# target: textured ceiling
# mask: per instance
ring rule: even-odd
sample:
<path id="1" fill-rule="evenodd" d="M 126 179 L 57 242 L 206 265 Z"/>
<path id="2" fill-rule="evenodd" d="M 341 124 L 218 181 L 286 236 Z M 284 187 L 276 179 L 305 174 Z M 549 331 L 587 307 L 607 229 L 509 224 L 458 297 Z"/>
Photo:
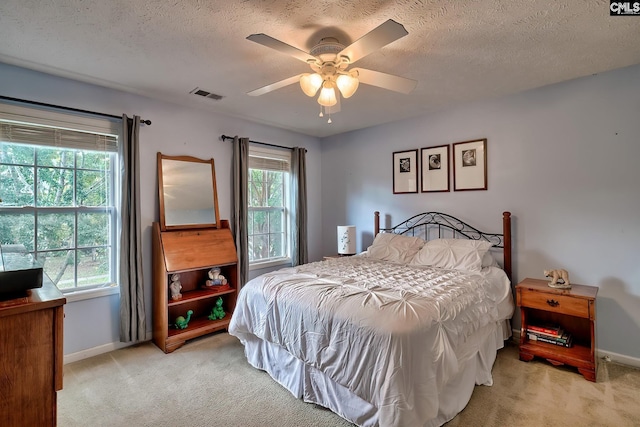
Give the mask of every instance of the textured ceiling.
<path id="1" fill-rule="evenodd" d="M 640 63 L 640 16 L 610 17 L 608 0 L 524 1 L 501 0 L 463 1 L 396 0 L 378 1 L 334 1 L 160 0 L 1 0 L 0 5 L 0 61 L 199 108 L 205 109 L 322 137 L 431 112 L 463 102 L 499 96 Z M 297 84 L 255 98 L 245 92 L 310 70 L 303 62 L 245 39 L 251 33 L 264 33 L 307 52 L 321 37 L 332 36 L 347 46 L 388 19 L 402 23 L 410 34 L 357 61 L 357 66 L 418 80 L 417 87 L 409 96 L 362 84 L 353 98 L 342 101 L 341 112 L 332 116 L 332 125 L 318 117 L 319 104 L 304 95 Z M 189 94 L 196 87 L 225 96 L 218 102 Z"/>

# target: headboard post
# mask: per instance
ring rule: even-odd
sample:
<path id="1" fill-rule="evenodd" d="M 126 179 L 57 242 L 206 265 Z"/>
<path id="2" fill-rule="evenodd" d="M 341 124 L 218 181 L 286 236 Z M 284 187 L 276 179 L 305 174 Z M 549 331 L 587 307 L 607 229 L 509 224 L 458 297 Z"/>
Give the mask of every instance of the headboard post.
<path id="1" fill-rule="evenodd" d="M 512 280 L 512 258 L 511 235 L 511 213 L 506 210 L 503 214 L 503 232 L 504 240 L 503 247 L 504 269 L 509 279 Z"/>
<path id="2" fill-rule="evenodd" d="M 380 227 L 380 222 L 379 224 L 380 218 L 379 219 L 380 214 L 379 211 L 375 211 L 374 214 L 374 239 L 375 237 L 379 233 Z"/>

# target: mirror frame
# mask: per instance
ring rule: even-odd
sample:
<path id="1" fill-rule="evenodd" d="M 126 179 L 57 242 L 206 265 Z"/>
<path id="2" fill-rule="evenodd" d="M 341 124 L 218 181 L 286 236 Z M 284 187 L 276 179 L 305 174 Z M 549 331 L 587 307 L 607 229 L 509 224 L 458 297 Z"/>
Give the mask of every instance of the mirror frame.
<path id="1" fill-rule="evenodd" d="M 161 231 L 188 229 L 213 228 L 219 228 L 221 224 L 219 213 L 216 182 L 214 160 L 213 158 L 207 160 L 189 156 L 173 156 L 165 155 L 158 151 L 157 156 L 158 188 L 159 192 L 159 205 L 160 225 Z M 215 222 L 211 223 L 189 224 L 167 225 L 165 215 L 164 184 L 162 163 L 164 159 L 178 161 L 210 164 L 212 177 L 213 189 L 213 207 L 215 218 Z"/>

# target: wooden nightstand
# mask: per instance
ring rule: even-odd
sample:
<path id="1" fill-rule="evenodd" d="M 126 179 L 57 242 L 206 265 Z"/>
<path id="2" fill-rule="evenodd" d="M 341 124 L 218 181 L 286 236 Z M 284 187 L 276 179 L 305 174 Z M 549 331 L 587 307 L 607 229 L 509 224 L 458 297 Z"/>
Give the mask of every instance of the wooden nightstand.
<path id="1" fill-rule="evenodd" d="M 516 286 L 517 304 L 521 310 L 521 331 L 519 353 L 520 360 L 529 361 L 535 356 L 545 358 L 555 366 L 565 364 L 576 367 L 581 374 L 589 381 L 596 382 L 596 361 L 595 356 L 596 336 L 595 332 L 597 287 L 574 284 L 567 290 L 550 288 L 545 280 L 526 278 Z M 573 347 L 565 347 L 529 339 L 527 333 L 528 325 L 558 325 L 573 336 Z"/>
<path id="2" fill-rule="evenodd" d="M 339 258 L 352 256 L 354 255 L 349 255 L 333 254 L 335 255 L 331 255 L 325 256 L 324 255 L 323 260 L 327 260 L 337 258 Z"/>

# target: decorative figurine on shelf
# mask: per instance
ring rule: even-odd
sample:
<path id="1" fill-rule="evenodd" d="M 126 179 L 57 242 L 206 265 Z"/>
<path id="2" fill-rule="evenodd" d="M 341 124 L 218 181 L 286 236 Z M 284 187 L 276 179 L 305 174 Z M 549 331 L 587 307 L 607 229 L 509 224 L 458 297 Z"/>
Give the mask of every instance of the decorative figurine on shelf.
<path id="1" fill-rule="evenodd" d="M 209 270 L 208 274 L 209 280 L 206 281 L 206 286 L 209 287 L 219 285 L 225 285 L 227 284 L 227 280 L 221 273 L 221 269 L 216 267 Z"/>
<path id="2" fill-rule="evenodd" d="M 571 287 L 569 280 L 569 276 L 567 271 L 563 269 L 554 269 L 552 270 L 544 270 L 545 277 L 551 277 L 551 282 L 548 283 L 548 286 L 552 288 L 565 289 L 570 289 Z"/>
<path id="3" fill-rule="evenodd" d="M 192 314 L 193 314 L 193 310 L 188 310 L 186 319 L 182 316 L 178 316 L 175 321 L 175 327 L 178 329 L 183 329 L 187 328 L 189 322 Z"/>
<path id="4" fill-rule="evenodd" d="M 181 295 L 180 291 L 182 288 L 180 280 L 180 275 L 176 273 L 174 273 L 171 277 L 171 282 L 169 286 L 171 293 L 171 299 L 173 300 L 177 300 L 182 298 L 182 293 Z"/>
<path id="5" fill-rule="evenodd" d="M 213 320 L 223 319 L 224 318 L 226 314 L 223 307 L 223 300 L 220 296 L 216 301 L 211 313 L 208 317 L 208 319 Z"/>

